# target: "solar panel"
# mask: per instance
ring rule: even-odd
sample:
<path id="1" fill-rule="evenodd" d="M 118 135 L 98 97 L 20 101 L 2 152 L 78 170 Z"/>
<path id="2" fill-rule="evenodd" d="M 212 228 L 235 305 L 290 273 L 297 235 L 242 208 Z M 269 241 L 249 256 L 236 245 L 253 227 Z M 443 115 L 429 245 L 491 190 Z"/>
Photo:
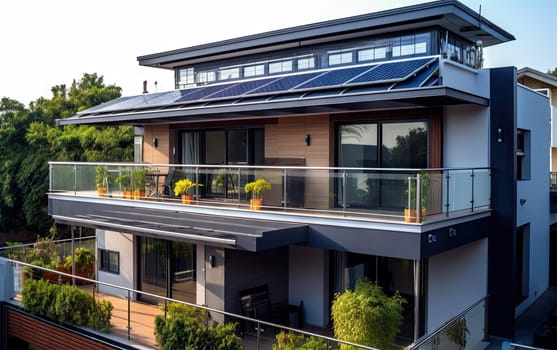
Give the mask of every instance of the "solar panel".
<path id="1" fill-rule="evenodd" d="M 207 97 L 213 99 L 213 98 L 232 97 L 237 97 L 242 95 L 256 88 L 260 87 L 269 83 L 277 79 L 276 77 L 271 78 L 241 82 L 230 87 L 213 94 Z"/>
<path id="2" fill-rule="evenodd" d="M 438 61 L 431 64 L 427 68 L 423 69 L 418 73 L 414 76 L 411 77 L 406 80 L 396 84 L 395 89 L 411 88 L 415 88 L 419 87 L 437 70 L 438 66 Z"/>
<path id="3" fill-rule="evenodd" d="M 249 92 L 248 95 L 257 94 L 280 92 L 287 91 L 296 86 L 322 73 L 323 72 L 314 72 L 310 73 L 300 74 L 298 75 L 286 76 L 279 78 L 275 81 Z"/>
<path id="4" fill-rule="evenodd" d="M 370 69 L 370 66 L 360 66 L 351 68 L 337 69 L 328 71 L 323 74 L 296 87 L 295 90 L 305 89 L 320 88 L 335 86 L 340 86 L 349 80 Z"/>
<path id="5" fill-rule="evenodd" d="M 175 101 L 176 102 L 182 102 L 193 101 L 205 98 L 212 94 L 216 93 L 220 91 L 228 88 L 234 85 L 238 84 L 238 82 L 233 83 L 214 85 L 209 85 L 202 87 L 190 89 L 185 89 L 182 91 L 189 91 L 185 95 Z"/>
<path id="6" fill-rule="evenodd" d="M 404 61 L 381 64 L 367 72 L 348 82 L 348 85 L 386 81 L 393 81 L 403 79 L 413 72 L 425 65 L 427 62 L 431 61 L 431 58 L 423 58 L 425 59 L 420 59 L 408 61 Z"/>

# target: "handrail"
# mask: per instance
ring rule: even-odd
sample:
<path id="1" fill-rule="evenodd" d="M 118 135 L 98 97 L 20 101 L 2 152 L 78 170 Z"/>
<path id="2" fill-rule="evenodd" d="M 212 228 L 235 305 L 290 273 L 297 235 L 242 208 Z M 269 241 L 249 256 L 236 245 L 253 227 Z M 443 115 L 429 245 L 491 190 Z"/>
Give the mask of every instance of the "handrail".
<path id="1" fill-rule="evenodd" d="M 253 322 L 270 327 L 279 328 L 286 331 L 299 333 L 307 336 L 320 338 L 327 341 L 345 344 L 368 350 L 379 350 L 379 349 L 372 347 L 338 339 L 314 333 L 269 322 L 242 315 L 216 309 L 210 307 L 162 296 L 155 294 L 117 285 L 110 283 L 96 280 L 60 271 L 38 266 L 8 258 L 0 258 L 1 259 L 10 262 L 15 265 L 21 265 L 50 272 L 55 274 L 85 281 L 91 283 L 98 284 L 113 288 L 124 290 L 128 292 L 128 294 L 133 293 L 141 294 L 155 298 L 164 300 L 166 302 L 181 303 L 195 308 L 199 308 L 208 311 L 246 321 Z"/>
<path id="2" fill-rule="evenodd" d="M 339 170 L 362 171 L 398 172 L 411 172 L 434 171 L 440 171 L 477 170 L 490 170 L 492 167 L 461 167 L 439 168 L 372 168 L 350 167 L 335 167 L 313 166 L 294 166 L 282 165 L 278 166 L 260 165 L 229 165 L 199 164 L 186 164 L 164 163 L 143 163 L 101 162 L 78 162 L 56 161 L 49 161 L 48 165 L 85 165 L 96 166 L 100 165 L 113 166 L 138 167 L 171 167 L 194 168 L 209 168 L 220 169 L 224 168 L 235 169 L 251 169 L 255 168 L 260 169 L 269 169 L 316 170 Z"/>
<path id="3" fill-rule="evenodd" d="M 27 243 L 15 245 L 0 247 L 0 251 L 10 249 L 19 248 L 23 248 L 27 247 L 32 246 L 37 242 L 33 242 L 31 243 Z M 92 235 L 92 236 L 79 237 L 75 237 L 73 240 L 76 241 L 81 241 L 85 240 L 96 239 L 96 236 Z M 68 238 L 66 239 L 55 240 L 51 243 L 57 244 L 62 243 L 71 242 L 73 238 Z"/>
<path id="4" fill-rule="evenodd" d="M 477 306 L 488 299 L 489 296 L 485 296 L 461 312 L 444 323 L 436 330 L 420 339 L 410 347 L 406 348 L 410 350 L 416 349 L 423 345 L 432 338 L 444 330 L 452 323 L 462 317 Z"/>

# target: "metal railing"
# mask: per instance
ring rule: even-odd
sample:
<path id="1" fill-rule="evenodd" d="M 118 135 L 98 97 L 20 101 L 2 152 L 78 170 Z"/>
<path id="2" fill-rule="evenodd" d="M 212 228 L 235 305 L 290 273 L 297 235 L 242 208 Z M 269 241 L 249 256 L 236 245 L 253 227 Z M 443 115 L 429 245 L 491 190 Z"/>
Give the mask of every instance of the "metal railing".
<path id="1" fill-rule="evenodd" d="M 213 322 L 234 322 L 238 324 L 247 325 L 252 329 L 253 333 L 245 332 L 242 341 L 247 349 L 269 348 L 276 340 L 263 336 L 262 329 L 271 328 L 278 330 L 302 335 L 306 338 L 313 337 L 321 339 L 326 343 L 326 349 L 336 349 L 341 344 L 351 345 L 358 349 L 379 350 L 372 347 L 341 340 L 315 333 L 253 318 L 183 301 L 109 283 L 83 277 L 10 259 L 5 259 L 13 264 L 14 272 L 14 286 L 22 286 L 21 281 L 15 281 L 22 278 L 24 269 L 29 268 L 36 271 L 49 272 L 59 276 L 58 283 L 62 282 L 63 278 L 84 282 L 92 285 L 91 292 L 94 299 L 115 300 L 119 298 L 96 292 L 100 286 L 122 290 L 128 295 L 125 299 L 126 310 L 119 310 L 124 312 L 118 317 L 125 317 L 125 335 L 127 342 L 143 346 L 153 346 L 154 344 L 146 344 L 145 339 L 152 335 L 154 330 L 154 319 L 157 314 L 166 317 L 167 303 L 181 303 L 208 312 Z M 160 301 L 164 308 L 153 306 L 153 317 L 152 328 L 148 334 L 135 332 L 138 328 L 134 323 L 138 316 L 145 318 L 145 311 L 135 315 L 132 305 L 134 296 L 140 295 L 146 296 Z M 114 328 L 114 322 L 111 322 L 111 332 L 115 335 Z M 20 293 L 22 289 L 16 289 L 14 293 Z M 113 313 L 117 310 L 115 306 Z"/>
<path id="2" fill-rule="evenodd" d="M 486 296 L 446 322 L 436 330 L 419 339 L 415 344 L 406 348 L 409 350 L 421 350 L 430 349 L 434 350 L 441 349 L 453 349 L 458 350 L 483 348 L 479 345 L 486 339 L 487 317 L 487 296 Z"/>
<path id="3" fill-rule="evenodd" d="M 180 203 L 173 190 L 177 180 L 187 178 L 200 185 L 190 189 L 193 196 L 190 204 L 250 209 L 249 199 L 251 194 L 245 191 L 245 184 L 261 177 L 267 180 L 272 188 L 264 193 L 263 210 L 279 210 L 291 212 L 310 213 L 314 215 L 338 215 L 372 219 L 376 217 L 418 223 L 429 220 L 437 220 L 459 214 L 491 209 L 491 173 L 489 168 L 386 169 L 372 168 L 308 167 L 292 166 L 247 166 L 110 163 L 49 162 L 50 175 L 49 188 L 50 193 L 64 193 L 79 196 L 100 196 L 104 198 L 131 200 L 153 200 Z"/>

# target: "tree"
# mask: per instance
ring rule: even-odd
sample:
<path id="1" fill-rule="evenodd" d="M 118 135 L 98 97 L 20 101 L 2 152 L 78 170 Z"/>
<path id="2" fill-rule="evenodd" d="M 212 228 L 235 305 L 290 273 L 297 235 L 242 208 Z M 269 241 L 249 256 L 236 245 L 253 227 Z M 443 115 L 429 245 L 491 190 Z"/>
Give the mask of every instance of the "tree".
<path id="1" fill-rule="evenodd" d="M 402 305 L 405 301 L 400 295 L 396 294 L 391 297 L 386 296 L 380 287 L 365 279 L 361 279 L 356 282 L 354 291 L 349 289 L 342 293 L 335 296 L 331 309 L 335 336 L 339 339 L 363 345 L 375 347 L 381 349 L 389 349 L 393 343 L 403 321 L 402 311 Z M 355 349 L 356 348 L 341 343 L 341 350 Z"/>
<path id="2" fill-rule="evenodd" d="M 550 74 L 556 76 L 557 76 L 557 67 L 552 71 L 548 70 L 548 74 Z"/>
<path id="3" fill-rule="evenodd" d="M 120 96 L 121 88 L 114 85 L 105 85 L 102 76 L 86 73 L 79 81 L 73 81 L 69 89 L 64 85 L 57 85 L 51 88 L 52 96 L 49 100 L 42 97 L 30 103 L 29 109 L 17 101 L 6 98 L 0 99 L 0 229 L 32 230 L 39 233 L 46 232 L 52 223 L 47 213 L 48 167 L 48 160 L 71 161 L 133 161 L 133 132 L 131 127 L 112 127 L 100 128 L 89 126 L 56 126 L 56 120 L 74 116 L 77 112 Z"/>

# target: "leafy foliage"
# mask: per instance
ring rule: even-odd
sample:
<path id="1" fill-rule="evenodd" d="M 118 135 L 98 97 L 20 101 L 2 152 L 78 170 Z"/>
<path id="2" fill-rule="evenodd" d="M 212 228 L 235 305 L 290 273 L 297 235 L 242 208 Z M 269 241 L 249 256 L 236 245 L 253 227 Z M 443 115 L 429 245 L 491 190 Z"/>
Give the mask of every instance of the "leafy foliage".
<path id="1" fill-rule="evenodd" d="M 548 70 L 548 74 L 550 74 L 556 76 L 557 76 L 557 66 L 555 69 L 551 71 L 552 70 Z"/>
<path id="2" fill-rule="evenodd" d="M 332 306 L 332 315 L 335 336 L 339 339 L 355 343 L 383 349 L 389 349 L 393 343 L 403 321 L 402 312 L 402 304 L 406 301 L 398 294 L 391 297 L 386 296 L 380 287 L 365 279 L 357 280 L 354 291 L 348 290 L 335 296 Z M 355 348 L 341 343 L 341 349 L 346 350 Z"/>
<path id="3" fill-rule="evenodd" d="M 56 120 L 72 116 L 80 111 L 121 96 L 121 88 L 114 85 L 105 85 L 102 76 L 85 73 L 79 81 L 74 81 L 68 89 L 65 84 L 52 87 L 52 97 L 48 99 L 42 97 L 33 102 L 26 108 L 22 103 L 5 97 L 0 100 L 0 230 L 14 229 L 46 232 L 52 223 L 47 211 L 48 160 L 73 161 L 126 161 L 133 160 L 133 132 L 131 127 L 114 127 L 98 128 L 90 126 L 56 126 Z"/>
<path id="4" fill-rule="evenodd" d="M 309 337 L 307 340 L 302 334 L 298 334 L 290 332 L 281 331 L 276 337 L 277 343 L 272 345 L 272 350 L 317 350 L 326 349 L 327 347 L 325 340 L 315 337 Z"/>
<path id="5" fill-rule="evenodd" d="M 265 179 L 264 178 L 260 178 L 256 180 L 245 184 L 245 185 L 244 189 L 246 193 L 252 193 L 252 199 L 262 199 L 263 192 L 266 190 L 271 190 L 272 188 L 271 184 Z"/>
<path id="6" fill-rule="evenodd" d="M 75 286 L 50 284 L 47 280 L 41 280 L 27 279 L 24 284 L 21 302 L 25 310 L 30 312 L 38 316 L 46 317 L 61 323 L 72 323 L 78 325 L 88 326 L 96 330 L 106 332 L 109 330 L 111 314 L 113 307 L 110 301 L 95 301 L 91 295 Z"/>
<path id="7" fill-rule="evenodd" d="M 160 315 L 155 318 L 155 332 L 156 340 L 163 350 L 186 349 L 213 350 L 240 350 L 244 348 L 239 337 L 235 335 L 236 323 L 218 324 L 214 326 L 208 326 L 208 317 L 205 311 L 186 305 L 172 303 L 168 305 L 167 319 Z"/>

